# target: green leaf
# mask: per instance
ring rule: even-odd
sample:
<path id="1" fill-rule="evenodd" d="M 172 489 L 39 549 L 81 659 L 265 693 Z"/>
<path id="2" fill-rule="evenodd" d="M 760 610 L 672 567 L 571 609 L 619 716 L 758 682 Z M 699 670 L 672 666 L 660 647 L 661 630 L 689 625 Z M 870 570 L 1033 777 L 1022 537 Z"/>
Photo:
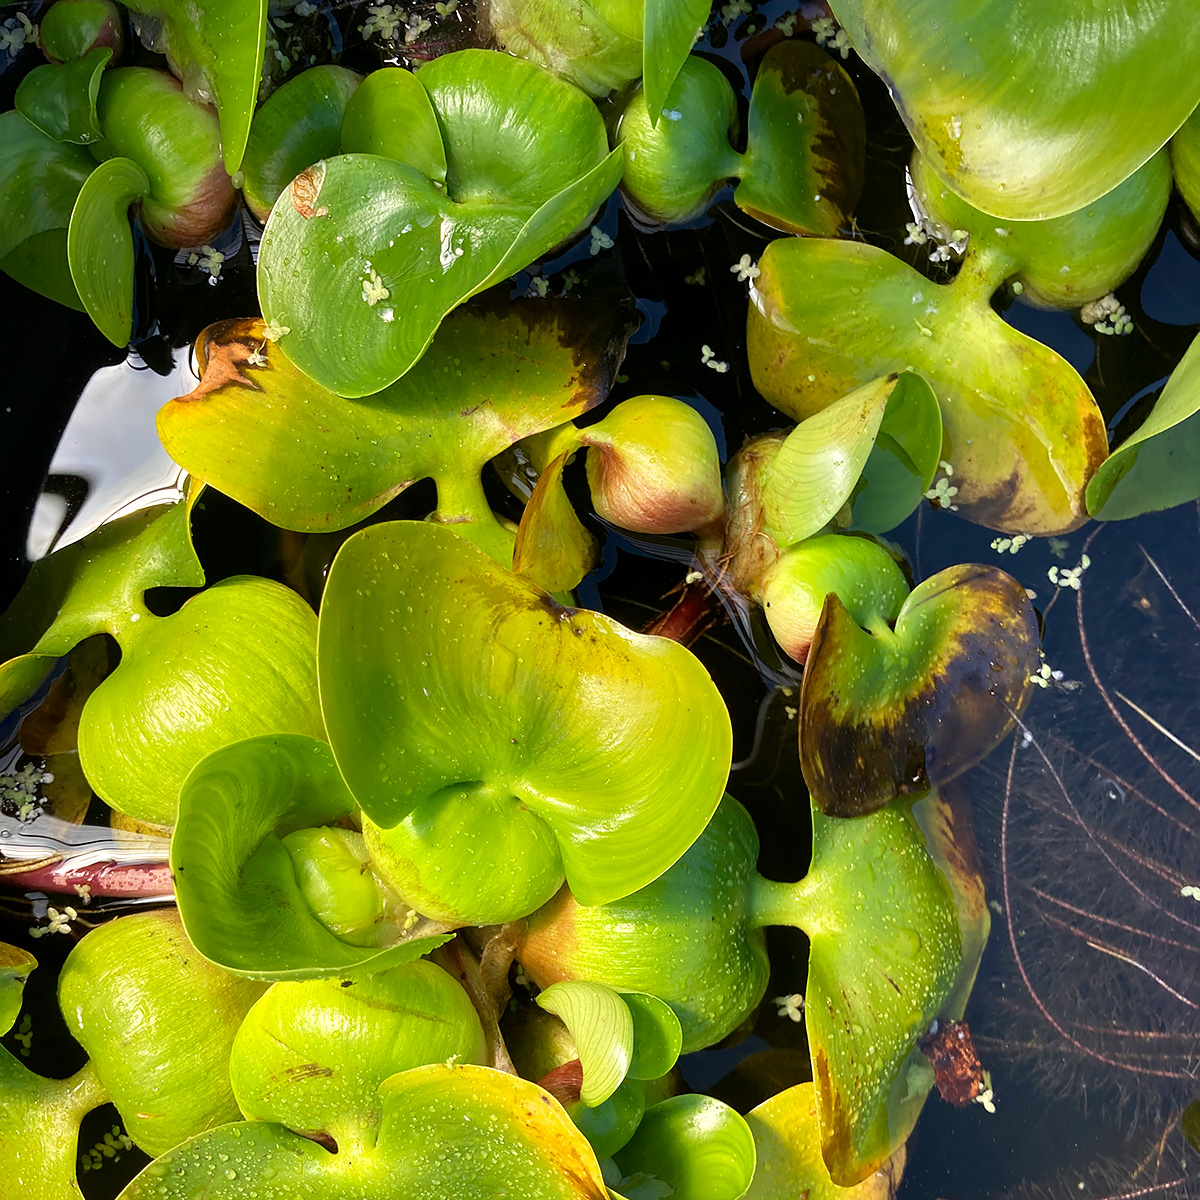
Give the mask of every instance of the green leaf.
<path id="1" fill-rule="evenodd" d="M 416 480 L 431 476 L 438 482 L 439 506 L 454 518 L 470 508 L 491 521 L 479 476 L 488 461 L 519 440 L 587 411 L 606 398 L 623 355 L 627 332 L 609 306 L 554 300 L 525 300 L 457 311 L 448 318 L 424 357 L 408 374 L 371 400 L 343 400 L 301 374 L 275 342 L 266 340 L 262 321 L 223 321 L 202 332 L 195 347 L 202 380 L 193 392 L 164 406 L 158 417 L 159 436 L 175 460 L 278 526 L 307 531 L 345 528 L 371 514 Z"/>
<path id="2" fill-rule="evenodd" d="M 885 533 L 902 523 L 919 505 L 935 476 L 943 447 L 942 415 L 936 397 L 927 382 L 913 371 L 900 373 L 897 384 L 889 397 L 879 430 L 853 495 L 851 521 L 852 528 L 874 533 Z"/>
<path id="3" fill-rule="evenodd" d="M 748 1189 L 755 1170 L 755 1148 L 753 1136 L 744 1118 L 724 1103 L 704 1095 L 682 1095 L 669 1098 L 647 1109 L 634 1137 L 612 1157 L 626 1177 L 641 1174 L 663 1180 L 671 1189 L 672 1200 L 738 1200 Z"/>
<path id="4" fill-rule="evenodd" d="M 70 274 L 67 256 L 67 231 L 65 226 L 33 235 L 0 261 L 0 269 L 22 285 L 56 302 L 81 312 L 85 311 Z"/>
<path id="5" fill-rule="evenodd" d="M 381 935 L 394 934 L 394 944 L 363 948 L 338 939 L 311 911 L 281 837 L 294 830 L 331 823 L 350 814 L 356 807 L 338 772 L 327 745 L 312 738 L 282 735 L 249 739 L 214 752 L 194 769 L 180 794 L 179 815 L 172 840 L 171 861 L 179 910 L 189 937 L 203 955 L 229 971 L 256 979 L 317 979 L 371 973 L 415 959 L 448 939 L 421 923 L 405 933 L 380 926 Z"/>
<path id="6" fill-rule="evenodd" d="M 144 613 L 143 592 L 158 586 L 200 587 L 205 575 L 191 544 L 190 511 L 200 490 L 192 487 L 186 501 L 142 510 L 104 525 L 79 541 L 36 562 L 20 592 L 0 621 L 0 711 L 6 712 L 30 694 L 20 681 L 30 676 L 39 681 L 51 659 L 63 656 L 92 633 L 107 632 L 120 639 Z"/>
<path id="7" fill-rule="evenodd" d="M 0 1035 L 8 1033 L 12 1028 L 21 1010 L 24 986 L 32 972 L 38 965 L 35 957 L 26 951 L 6 943 L 0 943 Z"/>
<path id="8" fill-rule="evenodd" d="M 149 613 L 122 633 L 122 662 L 89 697 L 79 727 L 80 761 L 93 789 L 115 809 L 144 821 L 165 825 L 174 823 L 179 792 L 190 771 L 210 752 L 242 739 L 270 733 L 323 736 L 315 668 L 316 619 L 310 607 L 293 590 L 268 579 L 234 575 L 191 598 L 175 613 L 161 619 Z"/>
<path id="9" fill-rule="evenodd" d="M 448 1061 L 482 1063 L 485 1049 L 480 1019 L 462 987 L 442 968 L 423 960 L 397 966 L 351 983 L 336 979 L 274 983 L 247 1015 L 234 1038 L 230 1067 L 233 1090 L 244 1116 L 257 1121 L 273 1121 L 293 1129 L 319 1130 L 332 1134 L 342 1151 L 358 1152 L 380 1121 L 378 1088 L 390 1076 L 417 1066 Z"/>
<path id="10" fill-rule="evenodd" d="M 621 996 L 605 985 L 566 980 L 545 989 L 537 997 L 537 1003 L 544 1009 L 558 1016 L 568 1028 L 577 1048 L 583 1075 L 580 1097 L 586 1106 L 594 1107 L 609 1099 L 627 1075 L 632 1057 L 635 1030 L 630 1009 Z"/>
<path id="11" fill-rule="evenodd" d="M 341 130 L 341 148 L 344 153 L 377 155 L 408 164 L 432 182 L 444 183 L 447 175 L 447 160 L 443 137 L 429 94 L 414 73 L 400 68 L 385 67 L 370 73 L 347 106 Z"/>
<path id="12" fill-rule="evenodd" d="M 124 42 L 120 10 L 114 0 L 69 0 L 65 3 L 60 2 L 43 11 L 40 15 L 37 38 L 47 58 L 53 63 L 83 58 L 95 47 L 112 47 L 118 58 Z"/>
<path id="13" fill-rule="evenodd" d="M 475 793 L 481 821 L 503 825 L 527 810 L 552 832 L 566 876 L 584 903 L 597 904 L 631 892 L 663 872 L 695 840 L 719 801 L 731 755 L 729 716 L 705 669 L 678 644 L 630 632 L 604 615 L 564 608 L 531 584 L 496 565 L 445 527 L 399 521 L 366 529 L 344 543 L 330 572 L 321 613 L 318 662 L 326 724 L 339 766 L 365 814 L 385 829 L 444 795 L 460 803 Z M 505 865 L 508 873 L 544 868 L 544 843 L 539 842 L 526 863 Z M 463 855 L 462 847 L 438 846 L 439 855 Z"/>
<path id="14" fill-rule="evenodd" d="M 131 336 L 134 293 L 134 248 L 128 208 L 148 193 L 150 185 L 146 173 L 129 158 L 112 158 L 98 165 L 82 186 L 73 209 L 67 237 L 67 253 L 72 279 L 88 314 L 106 338 L 119 347 L 125 347 Z"/>
<path id="15" fill-rule="evenodd" d="M 248 207 L 258 220 L 265 222 L 277 197 L 295 176 L 318 161 L 337 153 L 342 143 L 343 116 L 362 79 L 357 73 L 334 64 L 312 67 L 289 80 L 272 93 L 254 115 L 241 168 L 244 179 L 242 190 Z"/>
<path id="16" fill-rule="evenodd" d="M 787 40 L 775 44 L 763 58 L 754 81 L 748 120 L 747 146 L 733 198 L 738 207 L 769 226 L 790 233 L 833 237 L 848 224 L 862 192 L 865 167 L 865 122 L 857 89 L 846 70 L 813 42 Z"/>
<path id="17" fill-rule="evenodd" d="M 1083 488 L 1108 451 L 1103 418 L 1083 379 L 1060 356 L 1005 324 L 988 303 L 998 280 L 961 273 L 952 285 L 933 284 L 903 262 L 874 247 L 859 243 L 794 237 L 771 243 L 761 257 L 748 318 L 747 347 L 754 386 L 775 406 L 800 421 L 881 375 L 911 367 L 929 382 L 938 399 L 944 428 L 944 455 L 953 461 L 954 503 L 966 519 L 1006 532 L 1045 535 L 1069 531 L 1086 519 Z"/>
<path id="18" fill-rule="evenodd" d="M 103 136 L 96 114 L 96 103 L 102 74 L 113 54 L 110 47 L 95 47 L 83 58 L 59 64 L 48 64 L 35 68 L 18 85 L 14 101 L 16 109 L 38 128 L 56 141 L 84 144 L 100 140 Z"/>
<path id="19" fill-rule="evenodd" d="M 643 992 L 623 991 L 622 996 L 631 1013 L 634 1032 L 633 1051 L 627 1074 L 630 1079 L 650 1081 L 659 1079 L 674 1067 L 681 1051 L 682 1031 L 679 1019 L 670 1005 L 657 997 Z"/>
<path id="20" fill-rule="evenodd" d="M 120 1195 L 121 1200 L 234 1200 L 245 1195 L 247 1186 L 266 1185 L 292 1196 L 306 1191 L 330 1200 L 390 1200 L 394 1197 L 436 1196 L 443 1200 L 480 1200 L 507 1192 L 524 1200 L 608 1200 L 596 1156 L 559 1105 L 534 1083 L 479 1066 L 425 1066 L 391 1076 L 378 1090 L 383 1122 L 377 1143 L 354 1154 L 335 1154 L 281 1126 L 261 1121 L 230 1125 L 201 1136 L 149 1165 Z M 213 1171 L 214 1160 L 221 1162 L 225 1169 Z"/>
<path id="21" fill-rule="evenodd" d="M 784 1090 L 749 1112 L 746 1119 L 754 1139 L 756 1154 L 755 1176 L 744 1200 L 793 1200 L 801 1195 L 813 1200 L 891 1200 L 899 1186 L 905 1155 L 902 1149 L 881 1169 L 850 1189 L 845 1189 L 834 1184 L 822 1158 L 814 1083 L 808 1082 Z"/>
<path id="22" fill-rule="evenodd" d="M 781 548 L 793 545 L 819 532 L 836 516 L 852 493 L 872 450 L 888 401 L 900 378 L 894 373 L 859 388 L 802 421 L 787 437 L 767 470 L 763 490 L 763 514 L 767 531 Z"/>
<path id="23" fill-rule="evenodd" d="M 1200 213 L 1200 112 L 1194 112 L 1170 141 L 1170 153 L 1175 183 L 1194 216 Z"/>
<path id="24" fill-rule="evenodd" d="M 240 1119 L 227 1071 L 236 1029 L 264 988 L 220 970 L 197 955 L 173 909 L 127 915 L 92 929 L 71 951 L 59 977 L 59 1004 L 70 1032 L 85 1049 L 134 1141 L 152 1157 L 211 1127 Z"/>
<path id="25" fill-rule="evenodd" d="M 158 18 L 163 22 L 162 40 L 171 60 L 185 78 L 192 79 L 207 92 L 218 111 L 225 168 L 231 175 L 239 169 L 246 146 L 257 99 L 265 47 L 268 0 L 130 0 L 126 7 L 137 13 Z"/>
<path id="26" fill-rule="evenodd" d="M 586 95 L 529 63 L 487 51 L 461 51 L 435 60 L 419 72 L 442 130 L 448 164 L 444 191 L 410 165 L 372 155 L 350 154 L 324 161 L 297 176 L 274 209 L 263 236 L 257 281 L 265 318 L 289 329 L 281 345 L 301 370 L 336 393 L 348 396 L 372 395 L 404 375 L 423 354 L 442 319 L 461 302 L 526 265 L 573 234 L 615 187 L 621 172 L 621 151 L 608 154 L 602 119 Z M 309 302 L 315 292 L 325 297 L 320 307 Z M 355 356 L 343 354 L 346 343 L 358 347 Z"/>
<path id="27" fill-rule="evenodd" d="M 815 805 L 824 813 L 844 817 L 873 812 L 902 794 L 922 791 L 948 781 L 982 759 L 1006 736 L 1029 701 L 1038 662 L 1039 635 L 1036 617 L 1021 584 L 995 567 L 967 565 L 948 568 L 920 584 L 906 600 L 892 630 L 873 622 L 870 633 L 857 625 L 835 593 L 828 596 L 806 665 L 800 700 L 800 755 L 803 772 Z"/>
<path id="28" fill-rule="evenodd" d="M 952 188 L 982 211 L 1013 221 L 1053 217 L 1080 209 L 1111 190 L 1150 158 L 1182 124 L 1200 99 L 1200 82 L 1191 66 L 1200 52 L 1200 27 L 1189 4 L 1158 4 L 1151 13 L 1137 0 L 1124 0 L 1084 10 L 1070 0 L 1019 0 L 1003 5 L 981 5 L 975 0 L 832 0 L 831 9 L 866 62 L 884 78 L 918 147 Z M 1068 47 L 1072 53 L 1046 53 L 1046 47 Z"/>
<path id="29" fill-rule="evenodd" d="M 710 12 L 712 0 L 644 0 L 643 51 L 643 80 L 651 124 L 657 123 L 672 86 Z"/>
<path id="30" fill-rule="evenodd" d="M 1088 511 L 1102 520 L 1126 519 L 1191 501 L 1200 496 L 1200 479 L 1195 468 L 1200 456 L 1200 338 L 1196 338 L 1179 362 L 1142 425 L 1113 451 L 1089 482 L 1087 493 Z"/>
<path id="31" fill-rule="evenodd" d="M 574 589 L 598 561 L 598 543 L 580 521 L 563 485 L 562 474 L 571 453 L 558 456 L 543 470 L 522 514 L 513 555 L 512 569 L 548 592 L 568 592 Z"/>

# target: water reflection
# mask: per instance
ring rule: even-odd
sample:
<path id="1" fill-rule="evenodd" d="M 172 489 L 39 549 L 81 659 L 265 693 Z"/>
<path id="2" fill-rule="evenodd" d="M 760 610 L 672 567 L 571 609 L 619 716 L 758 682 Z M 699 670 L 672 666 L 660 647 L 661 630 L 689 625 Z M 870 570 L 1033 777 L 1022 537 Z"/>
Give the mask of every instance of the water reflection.
<path id="1" fill-rule="evenodd" d="M 28 534 L 26 553 L 31 561 L 81 539 L 106 521 L 180 497 L 183 472 L 169 457 L 158 439 L 154 421 L 159 408 L 171 398 L 191 391 L 198 379 L 190 363 L 189 347 L 173 350 L 171 370 L 163 376 L 150 369 L 134 350 L 123 363 L 97 369 L 81 393 L 53 458 L 45 487 L 38 499 Z"/>

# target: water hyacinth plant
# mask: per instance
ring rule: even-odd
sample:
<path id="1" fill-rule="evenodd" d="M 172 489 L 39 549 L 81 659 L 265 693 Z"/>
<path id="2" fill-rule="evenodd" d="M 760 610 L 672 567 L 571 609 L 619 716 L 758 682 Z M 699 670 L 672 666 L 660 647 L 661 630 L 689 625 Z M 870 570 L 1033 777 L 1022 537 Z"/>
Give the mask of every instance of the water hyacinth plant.
<path id="1" fill-rule="evenodd" d="M 104 517 L 80 520 L 75 498 L 0 618 L 0 881 L 17 916 L 0 944 L 0 1161 L 22 1195 L 58 1200 L 437 1196 L 446 1200 L 895 1200 L 910 1136 L 934 1088 L 973 1116 L 994 1105 L 988 1076 L 962 1024 L 992 921 L 968 805 L 976 766 L 1014 732 L 1028 733 L 1044 691 L 1068 685 L 1041 655 L 1041 619 L 1091 563 L 1003 570 L 971 540 L 974 525 L 998 534 L 991 554 L 1200 496 L 1194 467 L 1200 376 L 1194 334 L 1159 389 L 1115 400 L 1100 371 L 1074 365 L 1001 311 L 1015 296 L 1116 344 L 1134 327 L 1124 304 L 1162 230 L 1197 207 L 1193 0 L 1068 13 L 1064 6 L 890 0 L 780 6 L 742 0 L 411 0 L 407 5 L 177 0 L 55 0 L 2 25 L 15 108 L 0 115 L 0 268 L 14 283 L 75 309 L 149 382 L 169 349 L 180 384 L 164 394 L 150 432 L 175 492 L 148 487 L 141 475 Z M 921 558 L 927 526 L 960 542 Z M 725 1052 L 760 1052 L 714 1083 Z M 1146 92 L 1155 111 L 1135 120 L 1128 97 Z M 120 1123 L 90 1152 L 93 1125 Z"/>

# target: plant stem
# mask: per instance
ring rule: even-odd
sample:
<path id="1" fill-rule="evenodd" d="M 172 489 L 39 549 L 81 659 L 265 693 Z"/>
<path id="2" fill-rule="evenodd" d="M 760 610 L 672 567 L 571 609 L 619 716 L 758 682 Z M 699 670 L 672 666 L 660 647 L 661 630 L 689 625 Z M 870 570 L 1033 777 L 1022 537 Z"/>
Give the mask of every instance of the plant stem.
<path id="1" fill-rule="evenodd" d="M 821 923 L 821 889 L 811 873 L 797 883 L 774 882 L 754 873 L 751 879 L 749 904 L 751 928 L 770 926 L 793 926 L 811 935 L 819 930 Z"/>

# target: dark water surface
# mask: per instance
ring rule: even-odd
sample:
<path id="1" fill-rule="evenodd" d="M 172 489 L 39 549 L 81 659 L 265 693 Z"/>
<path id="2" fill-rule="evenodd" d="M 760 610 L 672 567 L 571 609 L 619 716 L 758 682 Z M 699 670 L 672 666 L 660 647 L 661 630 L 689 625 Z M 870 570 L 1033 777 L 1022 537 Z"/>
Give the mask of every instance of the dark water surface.
<path id="1" fill-rule="evenodd" d="M 972 802 L 993 906 L 993 933 L 968 1015 L 995 1089 L 997 1111 L 955 1110 L 932 1097 L 911 1143 L 902 1200 L 1050 1193 L 1081 1197 L 1191 1194 L 1196 1166 L 1175 1126 L 1183 1106 L 1200 1094 L 1200 900 L 1181 893 L 1200 879 L 1200 516 L 1194 506 L 1030 544 L 1014 555 L 992 549 L 993 533 L 927 507 L 893 535 L 919 580 L 957 561 L 999 563 L 1030 589 L 1045 620 L 1045 659 L 1060 676 L 1036 695 L 1018 735 L 957 785 Z M 191 389 L 188 346 L 212 319 L 256 312 L 251 245 L 239 224 L 227 237 L 230 257 L 217 284 L 142 241 L 138 318 L 140 343 L 129 356 L 109 346 L 87 321 L 0 278 L 7 353 L 0 394 L 0 606 L 18 589 L 30 557 L 77 538 L 104 518 L 162 497 L 177 485 L 177 472 L 158 446 L 152 418 L 162 402 Z M 736 210 L 725 195 L 695 228 L 641 234 L 614 198 L 597 221 L 615 244 L 593 256 L 586 240 L 517 279 L 519 291 L 537 274 L 572 294 L 629 293 L 642 313 L 613 400 L 654 391 L 690 400 L 713 423 L 724 451 L 735 452 L 746 436 L 788 424 L 754 393 L 744 356 L 746 289 L 729 269 L 745 253 L 755 260 L 773 235 Z M 1100 337 L 1072 315 L 1014 305 L 1003 314 L 1012 324 L 1057 349 L 1081 372 L 1121 437 L 1140 420 L 1200 324 L 1200 262 L 1196 227 L 1176 199 L 1150 255 L 1117 294 L 1136 324 L 1129 337 Z M 771 651 L 762 631 L 725 624 L 696 646 L 734 711 L 736 768 L 729 789 L 751 808 L 763 836 L 762 873 L 797 879 L 806 866 L 809 829 L 786 687 L 799 677 Z M 744 1042 L 692 1056 L 683 1065 L 689 1085 L 753 1104 L 765 1070 L 779 1087 L 804 1077 L 803 1027 L 776 1016 L 770 996 L 804 990 L 805 948 L 802 934 L 771 931 L 773 975 L 762 1010 Z M 196 541 L 211 580 L 244 570 L 307 583 L 314 597 L 337 538 L 310 539 L 307 549 L 211 491 L 196 516 Z M 882 87 L 853 57 L 845 63 L 860 87 L 868 122 L 868 183 L 856 217 L 859 234 L 929 270 L 923 250 L 902 245 L 907 212 L 903 173 L 912 146 Z M 639 543 L 596 526 L 605 541 L 605 561 L 580 590 L 584 601 L 637 626 L 665 607 L 689 566 L 686 542 Z M 12 895 L 0 898 L 0 938 L 27 947 L 42 961 L 26 992 L 36 1020 L 27 1063 L 51 1075 L 79 1065 L 53 1004 L 54 975 L 74 938 L 29 939 L 30 902 Z M 711 33 L 705 44 L 746 92 L 749 34 L 795 6 L 773 1 Z M 138 1154 L 82 1178 L 89 1196 L 113 1196 Z M 391 504 L 380 517 L 420 516 L 431 500 L 420 485 Z M 1090 556 L 1080 591 L 1055 588 L 1047 573 L 1074 566 Z M 379 53 L 347 37 L 346 62 L 364 70 L 380 64 Z M 89 1117 L 80 1146 L 85 1149 L 116 1122 L 111 1108 Z M 702 364 L 702 344 L 731 367 L 721 375 Z M 348 30 L 363 20 L 361 8 L 337 6 Z M 497 482 L 491 494 L 497 506 L 512 503 Z M 184 597 L 163 594 L 155 603 L 169 609 Z M 0 77 L 9 98 L 14 71 Z"/>

